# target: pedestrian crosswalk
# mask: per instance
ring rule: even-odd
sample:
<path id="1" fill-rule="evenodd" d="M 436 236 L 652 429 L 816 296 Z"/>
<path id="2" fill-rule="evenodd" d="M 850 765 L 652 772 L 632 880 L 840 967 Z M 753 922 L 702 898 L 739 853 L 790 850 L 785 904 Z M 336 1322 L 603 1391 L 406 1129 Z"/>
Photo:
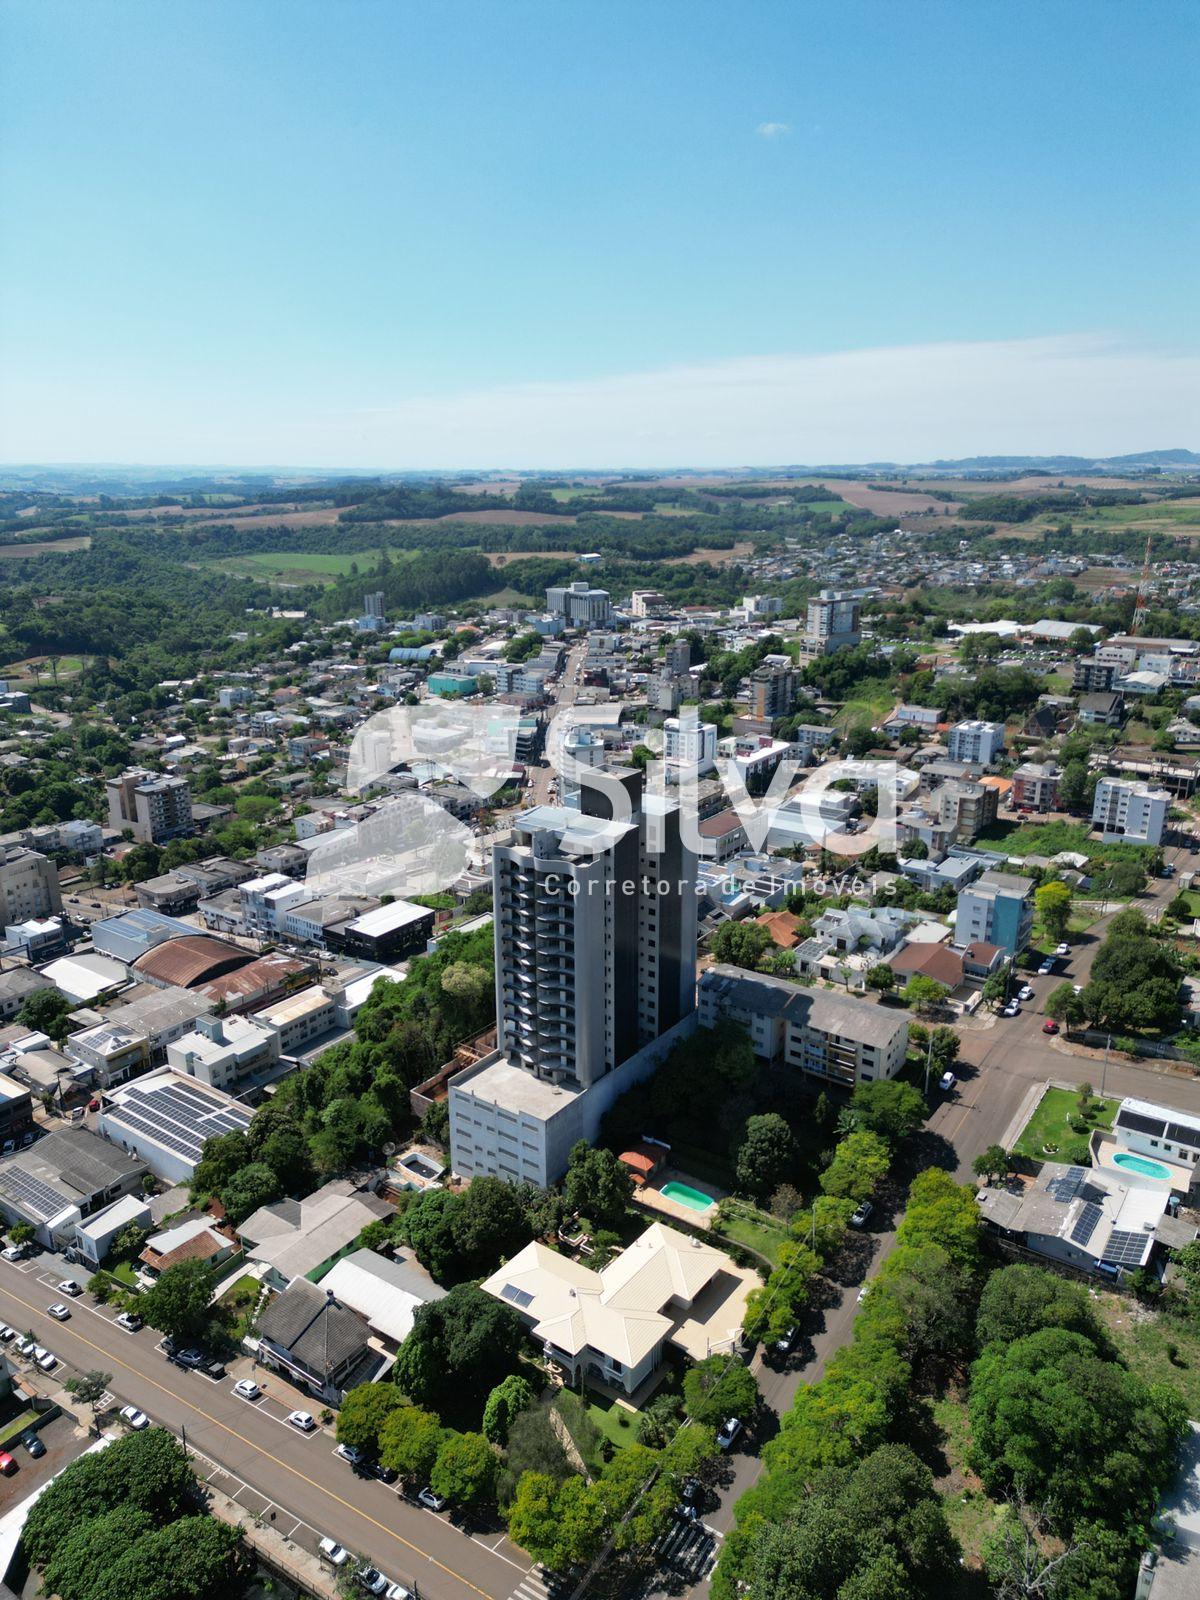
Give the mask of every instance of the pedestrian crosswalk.
<path id="1" fill-rule="evenodd" d="M 715 1562 L 717 1537 L 703 1522 L 680 1518 L 657 1540 L 652 1550 L 661 1567 L 669 1567 L 688 1582 L 695 1583 L 706 1577 Z"/>
<path id="2" fill-rule="evenodd" d="M 555 1591 L 554 1580 L 540 1568 L 530 1568 L 513 1591 L 510 1600 L 553 1600 Z"/>

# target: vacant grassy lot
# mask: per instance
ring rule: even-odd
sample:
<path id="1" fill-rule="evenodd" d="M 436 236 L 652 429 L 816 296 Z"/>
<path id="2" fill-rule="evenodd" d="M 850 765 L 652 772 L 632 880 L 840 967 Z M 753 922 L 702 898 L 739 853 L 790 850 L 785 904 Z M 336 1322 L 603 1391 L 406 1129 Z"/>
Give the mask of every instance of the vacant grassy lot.
<path id="1" fill-rule="evenodd" d="M 1039 1162 L 1057 1158 L 1047 1153 L 1048 1146 L 1061 1153 L 1070 1145 L 1082 1139 L 1086 1141 L 1092 1128 L 1110 1129 L 1120 1101 L 1111 1098 L 1101 1101 L 1094 1095 L 1090 1103 L 1092 1113 L 1085 1119 L 1088 1132 L 1076 1132 L 1071 1125 L 1071 1118 L 1080 1119 L 1079 1098 L 1075 1092 L 1049 1087 L 1013 1147 L 1015 1153 Z"/>
<path id="2" fill-rule="evenodd" d="M 834 720 L 835 725 L 840 731 L 859 725 L 873 726 L 889 715 L 896 703 L 890 692 L 883 691 L 873 696 L 865 696 L 849 699 L 842 706 Z"/>
<path id="3" fill-rule="evenodd" d="M 0 668 L 0 677 L 13 681 L 24 680 L 32 685 L 35 680 L 34 665 L 39 668 L 41 680 L 52 682 L 54 678 L 49 657 L 41 656 L 14 662 Z M 57 660 L 57 674 L 61 677 L 79 673 L 85 664 L 81 657 L 72 655 L 64 655 Z"/>
<path id="4" fill-rule="evenodd" d="M 1117 1294 L 1100 1294 L 1098 1298 L 1100 1314 L 1121 1354 L 1131 1369 L 1147 1382 L 1164 1384 L 1180 1394 L 1187 1404 L 1189 1417 L 1200 1417 L 1200 1331 L 1150 1310 Z"/>

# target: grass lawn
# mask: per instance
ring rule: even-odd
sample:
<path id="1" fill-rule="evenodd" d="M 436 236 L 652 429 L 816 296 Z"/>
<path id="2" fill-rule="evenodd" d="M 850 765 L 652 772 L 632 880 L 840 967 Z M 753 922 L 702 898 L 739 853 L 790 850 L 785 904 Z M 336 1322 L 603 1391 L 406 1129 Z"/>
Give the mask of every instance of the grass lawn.
<path id="1" fill-rule="evenodd" d="M 640 1412 L 619 1406 L 614 1402 L 592 1395 L 585 1395 L 587 1414 L 600 1433 L 620 1448 L 635 1442 Z"/>
<path id="2" fill-rule="evenodd" d="M 716 1225 L 716 1231 L 736 1243 L 765 1257 L 773 1265 L 777 1264 L 779 1247 L 789 1236 L 785 1225 L 777 1219 L 739 1200 L 728 1198 L 722 1204 L 721 1218 Z"/>
<path id="3" fill-rule="evenodd" d="M 349 573 L 355 564 L 364 575 L 372 571 L 380 558 L 381 552 L 363 550 L 336 554 L 297 551 L 259 552 L 217 559 L 210 564 L 231 575 L 283 579 L 294 583 L 328 581 Z"/>
<path id="4" fill-rule="evenodd" d="M 1077 1133 L 1070 1127 L 1070 1118 L 1079 1116 L 1078 1097 L 1075 1092 L 1049 1087 L 1013 1147 L 1014 1152 L 1038 1162 L 1052 1159 L 1044 1150 L 1044 1146 L 1053 1145 L 1062 1153 L 1071 1143 L 1089 1138 L 1089 1133 Z M 1092 1107 L 1099 1107 L 1099 1114 L 1088 1118 L 1088 1128 L 1111 1128 L 1120 1101 L 1112 1098 L 1100 1102 L 1093 1096 Z"/>
<path id="5" fill-rule="evenodd" d="M 225 1292 L 221 1297 L 222 1303 L 237 1307 L 255 1304 L 261 1291 L 262 1286 L 258 1279 L 249 1274 L 242 1274 Z"/>
<path id="6" fill-rule="evenodd" d="M 138 1282 L 133 1264 L 128 1261 L 124 1261 L 105 1269 L 109 1275 L 117 1280 L 123 1285 L 129 1288 L 138 1288 Z"/>
<path id="7" fill-rule="evenodd" d="M 1147 1310 L 1118 1295 L 1102 1294 L 1097 1298 L 1100 1315 L 1129 1367 L 1147 1382 L 1163 1383 L 1185 1399 L 1190 1417 L 1200 1417 L 1200 1331 Z M 1168 1353 L 1169 1346 L 1175 1349 L 1174 1362 Z"/>
<path id="8" fill-rule="evenodd" d="M 844 703 L 834 719 L 834 725 L 842 730 L 861 724 L 876 725 L 892 711 L 896 701 L 890 693 L 883 691 L 876 695 L 849 699 Z"/>

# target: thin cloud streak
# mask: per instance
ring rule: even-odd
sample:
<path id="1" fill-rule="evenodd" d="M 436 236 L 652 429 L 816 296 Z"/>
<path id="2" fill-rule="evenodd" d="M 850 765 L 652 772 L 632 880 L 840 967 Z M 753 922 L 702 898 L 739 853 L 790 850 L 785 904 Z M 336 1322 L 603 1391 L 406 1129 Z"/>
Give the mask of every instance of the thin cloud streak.
<path id="1" fill-rule="evenodd" d="M 780 121 L 767 121 L 758 125 L 756 131 L 759 136 L 769 141 L 784 136 L 790 132 L 790 125 Z"/>
<path id="2" fill-rule="evenodd" d="M 1200 360 L 1099 337 L 1065 336 L 1010 341 L 939 343 L 805 355 L 764 355 L 571 381 L 523 382 L 452 394 L 410 394 L 380 409 L 318 410 L 296 396 L 281 406 L 278 395 L 235 386 L 216 398 L 178 384 L 154 390 L 132 383 L 106 387 L 103 406 L 86 386 L 13 381 L 0 423 L 7 461 L 186 462 L 391 470 L 478 468 L 699 467 L 800 463 L 909 462 L 977 454 L 1106 454 L 1195 445 L 1200 434 Z"/>

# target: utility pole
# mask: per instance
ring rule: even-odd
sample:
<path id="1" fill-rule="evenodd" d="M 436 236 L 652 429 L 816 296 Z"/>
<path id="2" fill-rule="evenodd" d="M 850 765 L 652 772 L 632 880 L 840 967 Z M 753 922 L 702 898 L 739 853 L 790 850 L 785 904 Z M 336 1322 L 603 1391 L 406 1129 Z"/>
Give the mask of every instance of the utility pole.
<path id="1" fill-rule="evenodd" d="M 1106 1079 L 1107 1069 L 1112 1041 L 1112 1035 L 1110 1030 L 1107 1036 L 1105 1051 L 1102 1066 L 1102 1074 L 1101 1097 L 1103 1098 L 1105 1094 Z"/>
<path id="2" fill-rule="evenodd" d="M 924 1097 L 928 1101 L 929 1087 L 929 1079 L 931 1067 L 932 1047 L 932 1038 L 933 1030 L 931 1025 L 929 1030 L 926 1062 L 925 1066 L 924 1085 Z"/>

